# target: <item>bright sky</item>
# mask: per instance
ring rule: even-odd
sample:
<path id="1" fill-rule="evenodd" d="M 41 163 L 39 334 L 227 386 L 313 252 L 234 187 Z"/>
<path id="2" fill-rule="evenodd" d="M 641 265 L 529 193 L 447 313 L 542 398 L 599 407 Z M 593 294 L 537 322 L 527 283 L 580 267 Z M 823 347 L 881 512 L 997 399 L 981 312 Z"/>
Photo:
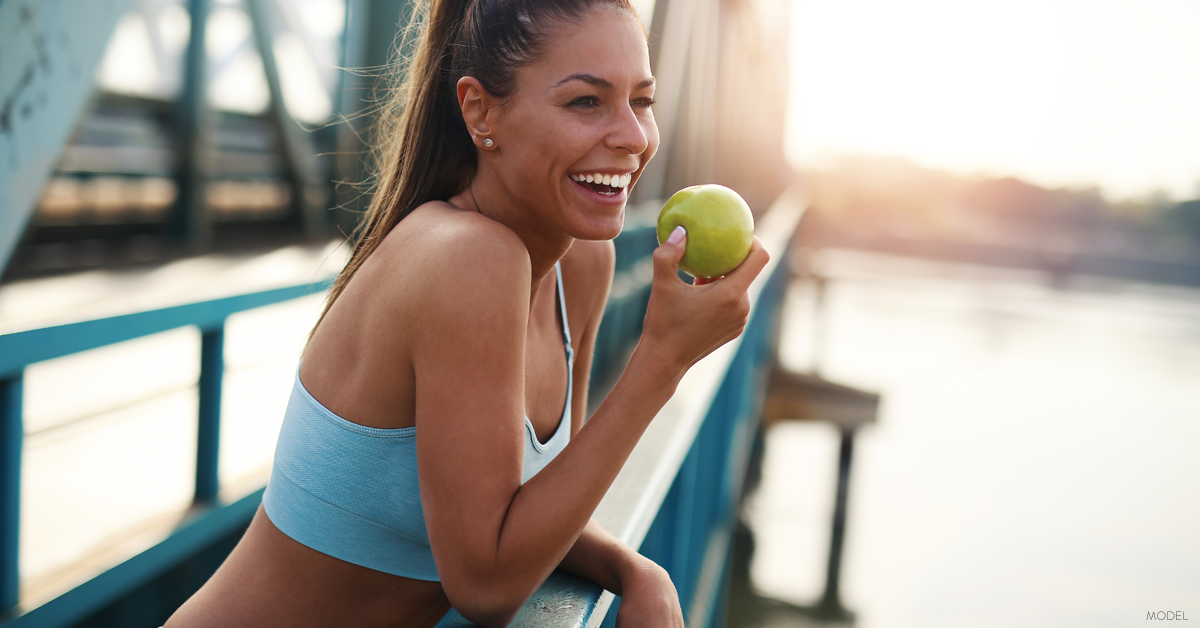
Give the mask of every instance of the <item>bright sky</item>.
<path id="1" fill-rule="evenodd" d="M 789 162 L 798 166 L 821 165 L 837 154 L 855 153 L 900 155 L 923 165 L 965 174 L 1015 175 L 1045 186 L 1098 184 L 1110 198 L 1140 197 L 1158 188 L 1177 198 L 1200 197 L 1200 1 L 1196 0 L 792 0 L 791 93 L 786 137 Z"/>

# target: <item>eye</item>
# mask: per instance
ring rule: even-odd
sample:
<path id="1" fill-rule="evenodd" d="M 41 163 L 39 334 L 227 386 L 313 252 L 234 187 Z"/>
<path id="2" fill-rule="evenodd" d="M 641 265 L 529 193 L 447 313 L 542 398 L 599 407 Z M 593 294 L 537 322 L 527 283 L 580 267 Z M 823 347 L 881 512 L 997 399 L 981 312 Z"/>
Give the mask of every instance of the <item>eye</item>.
<path id="1" fill-rule="evenodd" d="M 596 107 L 600 105 L 600 101 L 598 97 L 594 96 L 584 96 L 574 99 L 568 103 L 568 107 L 587 108 Z"/>
<path id="2" fill-rule="evenodd" d="M 651 97 L 643 97 L 632 100 L 632 105 L 637 108 L 643 109 L 647 109 L 656 103 L 655 99 Z"/>

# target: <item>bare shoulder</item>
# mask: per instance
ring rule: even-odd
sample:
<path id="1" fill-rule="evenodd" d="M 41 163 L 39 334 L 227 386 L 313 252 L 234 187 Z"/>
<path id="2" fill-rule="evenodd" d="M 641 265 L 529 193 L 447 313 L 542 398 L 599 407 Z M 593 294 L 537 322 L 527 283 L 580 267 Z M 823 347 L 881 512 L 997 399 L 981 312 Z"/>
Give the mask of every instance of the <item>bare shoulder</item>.
<path id="1" fill-rule="evenodd" d="M 418 207 L 393 230 L 381 247 L 402 248 L 413 263 L 437 271 L 471 270 L 491 276 L 497 271 L 525 275 L 529 275 L 529 259 L 527 250 L 518 236 L 506 226 L 482 215 L 457 209 L 444 202 L 433 201 Z"/>
<path id="2" fill-rule="evenodd" d="M 453 299 L 473 290 L 483 290 L 486 296 L 498 290 L 520 291 L 521 285 L 528 292 L 530 273 L 530 263 L 528 253 L 519 237 L 504 225 L 478 214 L 459 210 L 443 202 L 430 202 L 417 208 L 387 235 L 372 255 L 377 266 L 389 270 L 380 276 L 376 288 L 387 293 L 403 294 L 406 299 L 419 298 L 436 300 Z"/>

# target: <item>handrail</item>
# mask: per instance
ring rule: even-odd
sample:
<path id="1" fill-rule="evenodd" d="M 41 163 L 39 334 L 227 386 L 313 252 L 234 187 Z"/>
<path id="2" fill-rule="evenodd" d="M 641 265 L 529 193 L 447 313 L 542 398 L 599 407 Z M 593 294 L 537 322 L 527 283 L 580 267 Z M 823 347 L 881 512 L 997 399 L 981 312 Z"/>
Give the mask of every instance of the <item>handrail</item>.
<path id="1" fill-rule="evenodd" d="M 233 313 L 314 293 L 328 287 L 327 280 L 142 312 L 0 335 L 0 607 L 6 627 L 73 625 L 246 526 L 261 500 L 262 489 L 226 505 L 218 501 L 217 465 L 225 318 Z M 22 378 L 28 364 L 188 325 L 200 326 L 202 343 L 195 503 L 199 504 L 191 519 L 162 542 L 38 608 L 18 610 L 17 538 L 19 533 Z M 681 381 L 676 392 L 649 427 L 594 515 L 599 522 L 623 540 L 664 565 L 676 583 L 689 625 L 707 625 L 716 612 L 736 497 L 758 414 L 765 354 L 773 349 L 775 320 L 787 270 L 786 251 L 801 214 L 801 205 L 785 195 L 760 220 L 758 234 L 773 259 L 750 289 L 752 316 L 743 335 L 697 363 Z M 635 219 L 617 241 L 618 258 L 613 291 L 601 330 L 607 353 L 597 352 L 594 372 L 603 374 L 617 365 L 625 345 L 639 337 L 652 275 L 646 258 L 656 245 L 652 220 Z M 556 571 L 525 606 L 513 626 L 611 626 L 613 596 L 592 583 Z M 470 625 L 453 611 L 439 626 Z"/>
<path id="2" fill-rule="evenodd" d="M 223 325 L 226 318 L 235 313 L 323 291 L 332 283 L 329 279 L 169 307 L 5 334 L 0 336 L 0 377 L 15 375 L 28 364 L 64 356 L 184 326 L 194 325 L 202 329 L 214 329 Z"/>
<path id="3" fill-rule="evenodd" d="M 779 307 L 790 270 L 786 255 L 805 205 L 786 193 L 761 218 L 755 232 L 773 258 L 749 289 L 753 314 L 743 334 L 695 364 L 682 379 L 673 396 L 650 424 L 593 516 L 602 526 L 667 569 L 677 587 L 688 626 L 709 626 L 719 613 L 720 593 L 734 521 L 737 496 L 757 425 L 770 357 L 774 349 Z M 556 571 L 518 613 L 512 627 L 565 628 L 612 626 L 614 596 L 591 582 Z M 453 611 L 437 625 L 441 628 L 460 628 L 473 625 Z"/>
<path id="4" fill-rule="evenodd" d="M 38 625 L 63 626 L 82 618 L 166 568 L 208 542 L 235 530 L 238 523 L 248 521 L 261 497 L 261 490 L 231 505 L 216 504 L 219 487 L 218 474 L 221 390 L 224 367 L 224 328 L 227 317 L 238 312 L 321 292 L 331 284 L 329 279 L 192 303 L 0 335 L 0 613 L 16 618 L 5 626 Z M 29 613 L 18 616 L 21 460 L 23 445 L 23 372 L 30 364 L 190 325 L 200 327 L 201 341 L 195 503 L 210 506 L 200 516 L 155 547 Z"/>
<path id="5" fill-rule="evenodd" d="M 4 334 L 0 334 L 0 619 L 6 627 L 72 625 L 216 542 L 248 523 L 261 500 L 262 488 L 228 505 L 219 502 L 218 462 L 225 319 L 231 314 L 327 290 L 332 280 L 324 280 L 168 307 Z M 160 543 L 33 610 L 18 608 L 19 596 L 18 546 L 19 542 L 21 456 L 24 436 L 22 421 L 23 372 L 27 365 L 188 325 L 199 326 L 201 333 L 197 459 L 194 501 L 201 505 L 186 523 Z M 618 286 L 608 304 L 609 314 L 598 332 L 605 342 L 605 350 L 596 352 L 593 371 L 602 375 L 618 361 L 624 345 L 638 337 L 650 283 L 639 260 L 646 258 L 657 244 L 648 205 L 632 209 L 625 231 L 617 238 L 618 262 L 613 283 Z"/>

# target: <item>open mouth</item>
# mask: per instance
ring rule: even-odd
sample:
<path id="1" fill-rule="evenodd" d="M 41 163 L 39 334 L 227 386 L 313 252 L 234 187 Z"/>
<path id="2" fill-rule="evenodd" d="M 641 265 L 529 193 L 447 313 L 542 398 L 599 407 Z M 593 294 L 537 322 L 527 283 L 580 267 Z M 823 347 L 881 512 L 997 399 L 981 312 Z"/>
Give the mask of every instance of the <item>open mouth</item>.
<path id="1" fill-rule="evenodd" d="M 609 196 L 614 196 L 621 193 L 621 190 L 629 185 L 632 178 L 631 174 L 618 175 L 596 174 L 573 174 L 569 175 L 573 181 L 602 195 Z"/>

